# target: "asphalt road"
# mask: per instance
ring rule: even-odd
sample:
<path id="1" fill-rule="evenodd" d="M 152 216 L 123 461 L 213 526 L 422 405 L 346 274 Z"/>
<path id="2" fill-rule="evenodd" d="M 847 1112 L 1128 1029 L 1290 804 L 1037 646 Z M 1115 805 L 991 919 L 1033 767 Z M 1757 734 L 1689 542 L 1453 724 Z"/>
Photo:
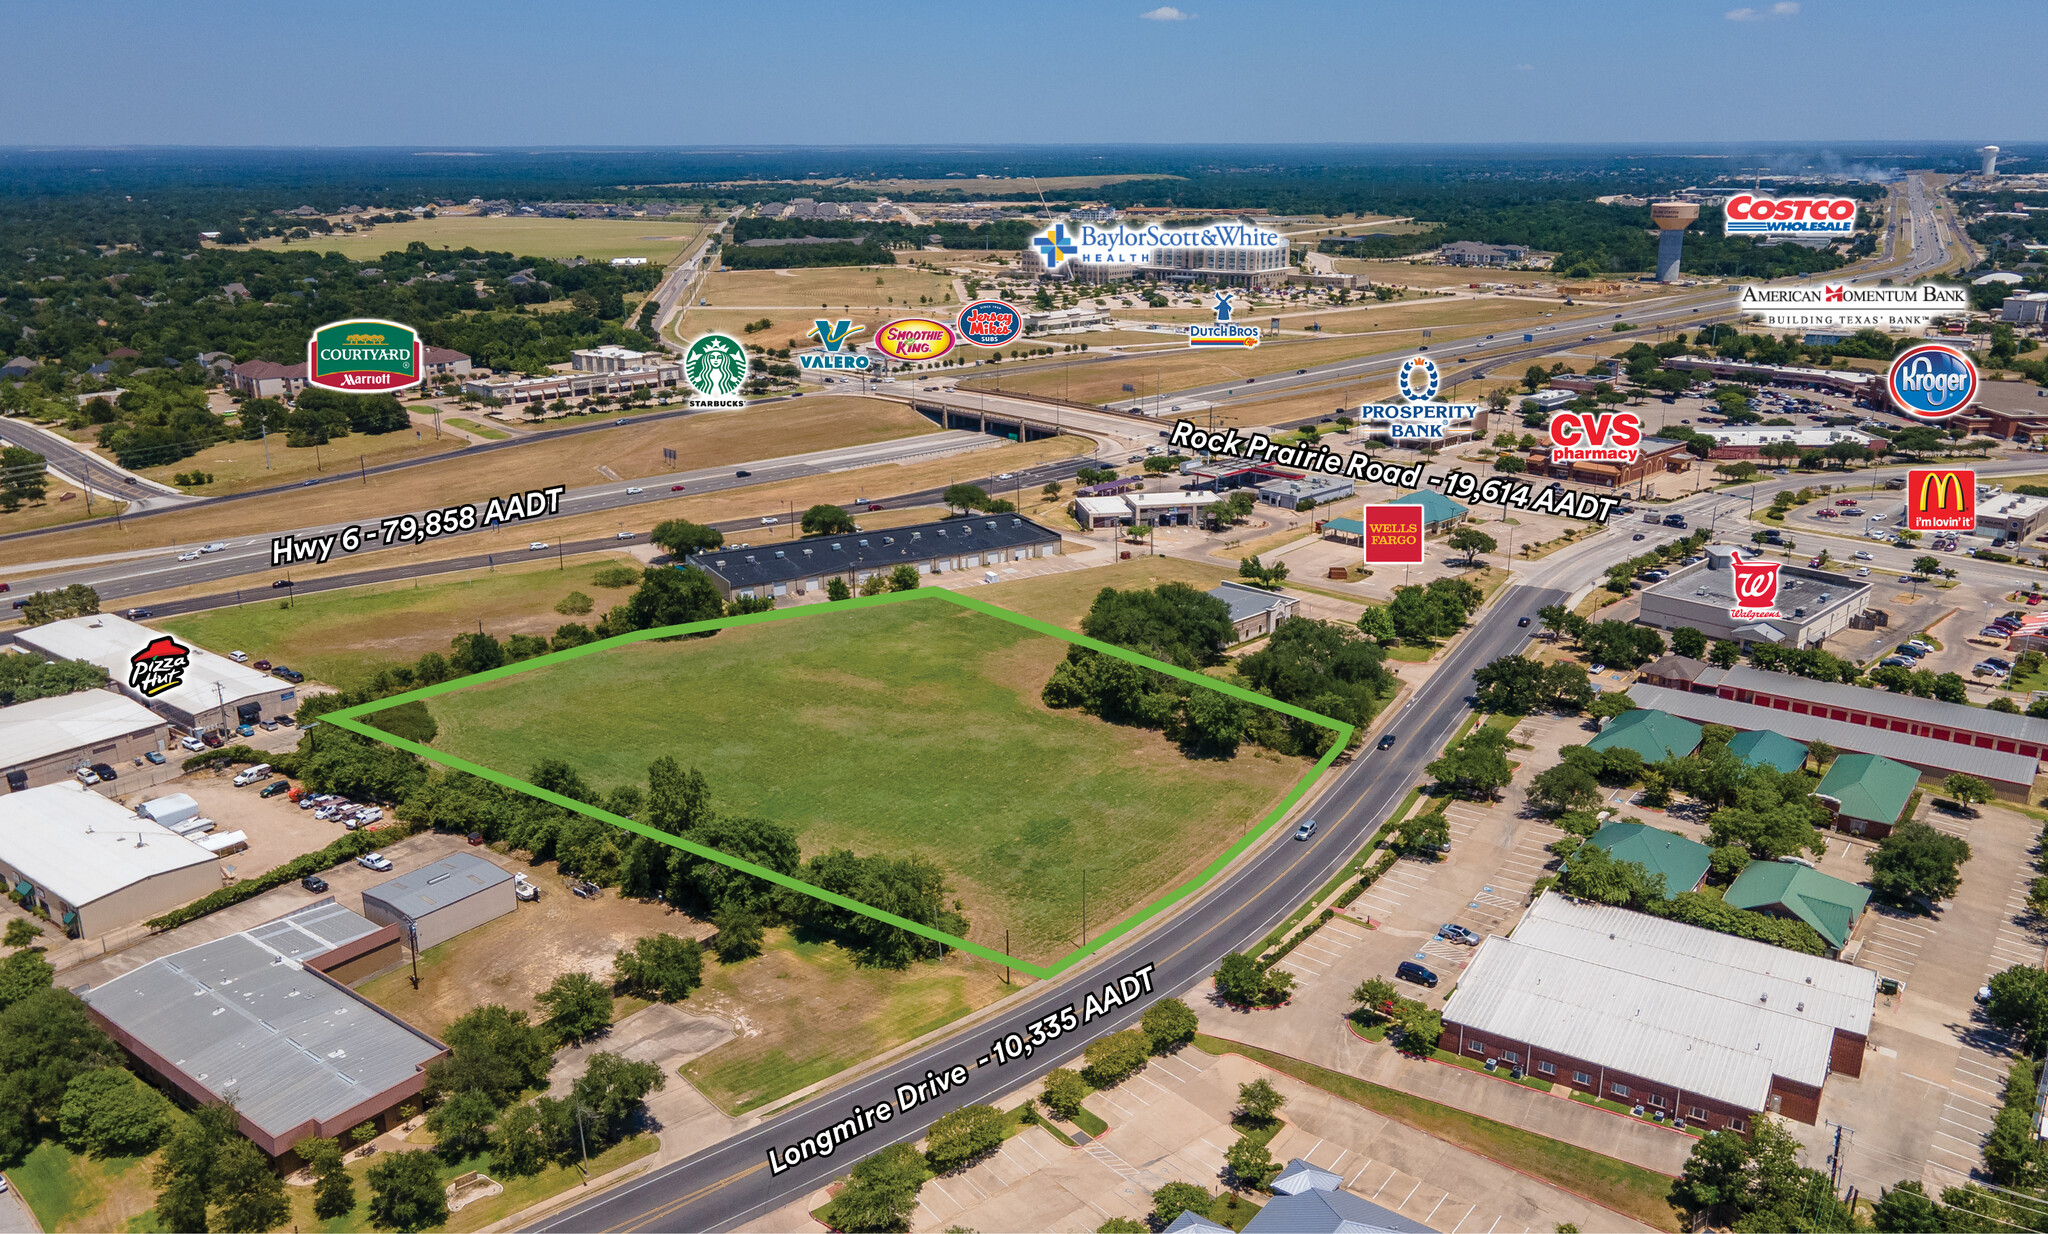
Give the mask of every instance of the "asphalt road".
<path id="1" fill-rule="evenodd" d="M 1107 958 L 1085 962 L 1000 1016 L 746 1132 L 555 1215 L 534 1228 L 549 1231 L 719 1230 L 746 1223 L 815 1189 L 880 1147 L 917 1139 L 935 1118 L 966 1104 L 985 1102 L 1075 1060 L 1088 1040 L 1135 1025 L 1145 1006 L 1202 982 L 1226 954 L 1260 939 L 1337 872 L 1423 775 L 1424 766 L 1465 717 L 1472 670 L 1523 645 L 1530 634 L 1510 620 L 1562 600 L 1567 592 L 1517 586 L 1500 595 L 1422 691 L 1401 708 L 1387 729 L 1400 737 L 1394 749 L 1382 752 L 1368 746 L 1330 773 L 1334 778 L 1313 812 L 1322 824 L 1315 839 L 1302 843 L 1280 836 L 1150 937 Z M 830 1157 L 815 1157 L 775 1174 L 766 1155 L 829 1128 L 854 1108 L 893 1100 L 899 1087 L 958 1066 L 965 1068 L 969 1081 L 848 1142 Z M 981 1064 L 985 1046 L 1071 1004 L 1079 1015 L 1086 995 L 1151 964 L 1151 993 L 1093 1020 L 1023 1061 Z"/>

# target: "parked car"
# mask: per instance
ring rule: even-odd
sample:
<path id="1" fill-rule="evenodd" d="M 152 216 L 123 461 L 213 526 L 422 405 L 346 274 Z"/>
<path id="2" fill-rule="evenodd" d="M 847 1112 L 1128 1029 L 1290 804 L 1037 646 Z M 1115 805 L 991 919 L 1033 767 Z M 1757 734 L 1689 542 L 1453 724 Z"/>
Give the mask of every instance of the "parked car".
<path id="1" fill-rule="evenodd" d="M 1914 666 L 1914 661 L 1907 657 L 1896 655 L 1891 655 L 1884 658 L 1880 663 L 1880 667 L 1903 667 L 1910 668 Z"/>
<path id="2" fill-rule="evenodd" d="M 1863 566 L 1856 572 L 1858 577 L 1868 577 L 1872 571 L 1870 566 Z"/>
<path id="3" fill-rule="evenodd" d="M 144 758 L 150 763 L 156 765 L 162 765 L 167 761 L 165 755 L 158 751 L 153 750 L 145 753 Z"/>
<path id="4" fill-rule="evenodd" d="M 246 663 L 250 660 L 248 654 L 244 651 L 238 649 L 229 652 L 229 658 L 237 663 Z"/>
<path id="5" fill-rule="evenodd" d="M 327 882 L 317 874 L 308 874 L 301 879 L 301 884 L 304 889 L 316 893 L 325 893 L 329 888 Z"/>
<path id="6" fill-rule="evenodd" d="M 254 736 L 255 729 L 249 724 L 243 723 L 238 725 L 236 731 L 239 736 L 246 738 Z"/>
<path id="7" fill-rule="evenodd" d="M 1476 947 L 1482 941 L 1480 935 L 1466 927 L 1455 923 L 1445 923 L 1438 932 L 1437 937 L 1443 940 Z"/>
<path id="8" fill-rule="evenodd" d="M 1298 827 L 1293 838 L 1298 841 L 1305 841 L 1309 839 L 1317 832 L 1317 822 L 1312 818 L 1303 821 Z"/>
<path id="9" fill-rule="evenodd" d="M 1438 985 L 1439 979 L 1433 971 L 1414 961 L 1404 961 L 1397 965 L 1396 972 L 1397 978 L 1433 989 Z"/>
<path id="10" fill-rule="evenodd" d="M 181 739 L 180 744 L 185 750 L 197 752 L 205 748 L 204 743 L 197 736 L 187 736 Z"/>
<path id="11" fill-rule="evenodd" d="M 370 852 L 356 858 L 357 864 L 373 871 L 380 872 L 390 872 L 393 868 L 392 863 L 379 852 Z"/>
<path id="12" fill-rule="evenodd" d="M 273 664 L 267 660 L 256 660 L 252 666 L 259 671 L 268 672 L 273 668 Z"/>
<path id="13" fill-rule="evenodd" d="M 224 739 L 217 733 L 209 731 L 201 735 L 201 740 L 207 748 L 218 749 L 224 745 Z"/>
<path id="14" fill-rule="evenodd" d="M 99 783 L 98 774 L 88 767 L 80 767 L 74 771 L 74 775 L 82 784 L 91 785 Z"/>
<path id="15" fill-rule="evenodd" d="M 272 675 L 288 682 L 299 683 L 305 680 L 304 675 L 286 666 L 280 665 L 271 670 Z"/>
<path id="16" fill-rule="evenodd" d="M 472 846 L 479 846 L 485 843 L 485 838 L 480 831 L 471 831 L 467 837 L 467 843 Z"/>
<path id="17" fill-rule="evenodd" d="M 102 781 L 111 781 L 118 778 L 118 774 L 112 765 L 104 762 L 96 762 L 89 765 Z"/>
<path id="18" fill-rule="evenodd" d="M 267 785 L 257 794 L 261 798 L 268 798 L 289 792 L 291 788 L 290 782 L 282 779 Z"/>
<path id="19" fill-rule="evenodd" d="M 1392 733 L 1387 733 L 1380 738 L 1377 744 L 1377 749 L 1382 751 L 1390 749 L 1396 744 L 1397 739 L 1397 735 Z"/>
<path id="20" fill-rule="evenodd" d="M 276 720 L 264 720 L 260 722 L 259 726 L 266 731 L 275 731 L 278 726 Z"/>

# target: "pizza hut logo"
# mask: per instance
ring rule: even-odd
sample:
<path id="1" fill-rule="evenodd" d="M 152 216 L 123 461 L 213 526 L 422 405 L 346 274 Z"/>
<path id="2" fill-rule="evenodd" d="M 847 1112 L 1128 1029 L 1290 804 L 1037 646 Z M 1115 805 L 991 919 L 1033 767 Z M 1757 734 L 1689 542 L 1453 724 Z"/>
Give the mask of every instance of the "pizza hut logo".
<path id="1" fill-rule="evenodd" d="M 130 658 L 129 686 L 147 697 L 154 697 L 180 685 L 190 662 L 190 650 L 169 636 L 160 636 Z"/>
<path id="2" fill-rule="evenodd" d="M 1779 585 L 1780 562 L 1743 561 L 1738 551 L 1730 555 L 1735 603 L 1730 609 L 1731 620 L 1746 621 L 1781 617 L 1776 608 Z"/>

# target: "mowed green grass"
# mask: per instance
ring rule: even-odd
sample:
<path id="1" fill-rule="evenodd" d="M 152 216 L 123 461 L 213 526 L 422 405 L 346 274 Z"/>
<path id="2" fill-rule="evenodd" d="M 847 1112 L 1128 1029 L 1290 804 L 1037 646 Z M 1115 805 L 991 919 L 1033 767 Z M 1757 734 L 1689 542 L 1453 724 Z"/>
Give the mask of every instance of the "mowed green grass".
<path id="1" fill-rule="evenodd" d="M 642 256 L 663 267 L 674 261 L 703 230 L 702 220 L 522 218 L 449 215 L 405 223 L 381 224 L 359 232 L 318 235 L 286 245 L 282 237 L 271 237 L 242 247 L 264 249 L 311 248 L 319 252 L 339 252 L 353 261 L 373 260 L 392 252 L 402 252 L 410 242 L 422 242 L 432 249 L 471 247 L 488 251 L 508 251 L 518 256 L 560 259 L 581 256 L 596 262 L 618 257 Z"/>
<path id="2" fill-rule="evenodd" d="M 1075 711 L 1050 711 L 1038 695 L 1068 644 L 968 609 L 916 601 L 862 609 L 827 610 L 698 639 L 615 648 L 431 699 L 439 749 L 522 778 L 542 757 L 563 757 L 600 789 L 644 781 L 647 764 L 665 753 L 704 771 L 720 810 L 775 819 L 796 828 L 806 857 L 834 848 L 928 858 L 945 870 L 971 921 L 971 938 L 1012 955 L 1036 962 L 1055 960 L 1079 943 L 1083 871 L 1092 933 L 1199 871 L 1264 816 L 1309 765 L 1248 746 L 1230 760 L 1189 759 L 1156 732 L 1109 725 Z"/>

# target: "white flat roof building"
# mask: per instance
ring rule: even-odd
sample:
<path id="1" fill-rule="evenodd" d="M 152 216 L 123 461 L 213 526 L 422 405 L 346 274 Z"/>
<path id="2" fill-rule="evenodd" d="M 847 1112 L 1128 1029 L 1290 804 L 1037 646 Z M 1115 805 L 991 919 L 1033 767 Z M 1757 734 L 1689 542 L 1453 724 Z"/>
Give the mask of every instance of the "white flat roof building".
<path id="1" fill-rule="evenodd" d="M 1223 497 L 1217 493 L 1201 491 L 1176 491 L 1155 493 L 1138 492 L 1126 493 L 1114 499 L 1126 503 L 1133 518 L 1140 524 L 1189 524 L 1201 509 L 1222 501 Z"/>
<path id="2" fill-rule="evenodd" d="M 169 726 L 159 715 L 122 695 L 106 689 L 90 689 L 67 695 L 33 700 L 0 709 L 0 772 L 11 792 L 64 780 L 78 767 L 94 762 L 123 763 L 163 744 Z"/>
<path id="3" fill-rule="evenodd" d="M 1789 442 L 1802 448 L 1823 449 L 1830 445 L 1843 442 L 1868 447 L 1873 439 L 1870 435 L 1853 429 L 1822 427 L 1813 428 L 1751 427 L 1698 429 L 1699 434 L 1714 438 L 1721 447 L 1756 447 L 1779 442 Z"/>
<path id="4" fill-rule="evenodd" d="M 1073 504 L 1077 519 L 1090 528 L 1119 525 L 1131 518 L 1131 507 L 1119 496 L 1081 496 L 1074 499 Z"/>
<path id="5" fill-rule="evenodd" d="M 52 622 L 19 631 L 16 641 L 49 657 L 89 661 L 106 669 L 111 680 L 129 697 L 185 728 L 226 727 L 245 721 L 240 714 L 245 705 L 264 715 L 288 709 L 280 705 L 297 694 L 290 684 L 201 648 L 189 647 L 189 663 L 179 684 L 151 697 L 130 686 L 132 659 L 164 634 L 114 614 L 96 614 Z"/>
<path id="6" fill-rule="evenodd" d="M 90 937 L 152 917 L 218 889 L 222 882 L 212 854 L 194 842 L 72 781 L 0 796 L 0 870 L 12 895 L 32 897 L 75 936 Z"/>

